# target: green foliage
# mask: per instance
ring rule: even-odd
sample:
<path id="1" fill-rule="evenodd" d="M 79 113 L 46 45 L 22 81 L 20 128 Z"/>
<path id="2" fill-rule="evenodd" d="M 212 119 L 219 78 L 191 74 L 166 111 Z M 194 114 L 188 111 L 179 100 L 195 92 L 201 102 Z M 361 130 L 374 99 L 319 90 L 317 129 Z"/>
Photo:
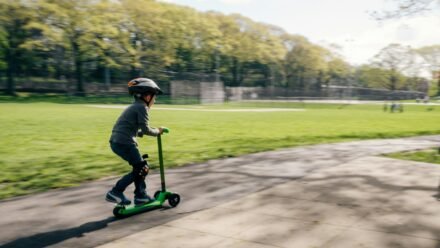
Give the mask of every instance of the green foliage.
<path id="1" fill-rule="evenodd" d="M 304 90 L 308 84 L 312 84 L 310 82 L 318 77 L 319 73 L 326 70 L 325 54 L 327 51 L 320 47 L 315 45 L 304 39 L 301 37 L 290 36 L 292 37 L 288 37 L 291 47 L 289 51 L 286 55 L 285 62 L 286 73 L 287 79 L 287 83 L 290 87 L 297 88 L 300 90 Z"/>
<path id="2" fill-rule="evenodd" d="M 374 58 L 374 63 L 373 61 L 372 66 L 377 68 L 383 72 L 383 76 L 385 73 L 386 80 L 379 82 L 379 83 L 383 88 L 391 90 L 396 90 L 402 87 L 402 82 L 405 81 L 405 77 L 403 75 L 404 72 L 409 72 L 415 64 L 415 55 L 412 50 L 408 47 L 398 44 L 390 44 L 382 49 Z"/>
<path id="3" fill-rule="evenodd" d="M 292 146 L 362 139 L 399 137 L 428 134 L 440 134 L 438 123 L 440 115 L 438 108 L 428 112 L 424 106 L 407 106 L 404 113 L 394 114 L 382 112 L 382 105 L 354 105 L 286 103 L 252 103 L 241 105 L 235 103 L 224 105 L 202 106 L 180 106 L 181 108 L 200 109 L 227 109 L 264 107 L 305 108 L 307 111 L 283 112 L 207 112 L 172 110 L 160 110 L 164 105 L 156 105 L 151 112 L 152 126 L 169 126 L 173 132 L 164 137 L 165 165 L 171 167 L 213 159 Z M 3 198 L 74 185 L 84 181 L 97 179 L 102 177 L 119 175 L 129 170 L 128 166 L 109 150 L 108 140 L 112 126 L 123 109 L 92 108 L 87 105 L 38 103 L 32 103 L 0 103 L 0 110 L 0 139 L 0 198 Z M 151 155 L 151 165 L 157 166 L 156 140 L 149 137 L 140 140 L 140 148 Z"/>
<path id="4" fill-rule="evenodd" d="M 27 1 L 21 0 L 4 0 L 0 5 L 0 54 L 2 58 L 1 67 L 5 67 L 8 82 L 6 92 L 11 95 L 15 95 L 14 82 L 14 77 L 17 72 L 24 69 L 28 58 L 25 55 L 24 45 L 26 40 L 30 38 L 31 34 L 25 27 L 32 21 L 32 9 L 28 6 Z"/>
<path id="5" fill-rule="evenodd" d="M 439 86 L 438 82 L 433 81 L 432 83 L 431 81 L 431 87 L 429 89 L 429 96 L 440 96 L 440 84 Z"/>
<path id="6" fill-rule="evenodd" d="M 440 164 L 440 153 L 439 148 L 435 148 L 431 149 L 425 150 L 411 151 L 397 153 L 387 154 L 385 155 L 388 157 L 399 159 L 416 161 L 436 164 Z"/>
<path id="7" fill-rule="evenodd" d="M 6 70 L 12 87 L 14 78 L 21 79 L 27 76 L 44 78 L 76 80 L 78 93 L 84 92 L 83 84 L 92 81 L 120 81 L 139 76 L 151 77 L 161 82 L 167 82 L 173 79 L 185 79 L 185 75 L 220 73 L 222 81 L 228 86 L 287 86 L 296 91 L 320 91 L 321 85 L 336 84 L 346 84 L 347 80 L 357 81 L 353 74 L 353 68 L 333 51 L 308 41 L 305 37 L 290 34 L 277 26 L 257 22 L 238 14 L 225 15 L 217 12 L 199 12 L 194 9 L 160 1 L 150 0 L 56 0 L 17 1 L 5 0 L 0 7 L 0 68 Z M 402 62 L 410 58 L 412 53 L 399 44 L 393 44 L 383 49 L 374 65 L 380 70 L 380 75 L 362 75 L 361 79 L 366 86 L 383 87 L 391 90 L 408 88 L 403 79 Z M 419 49 L 419 53 L 432 63 L 438 51 L 433 48 Z"/>
<path id="8" fill-rule="evenodd" d="M 328 63 L 328 73 L 330 78 L 334 79 L 341 80 L 349 78 L 350 74 L 352 73 L 351 66 L 346 62 L 342 59 L 337 57 L 336 58 L 332 58 Z"/>
<path id="9" fill-rule="evenodd" d="M 432 46 L 421 47 L 421 48 L 415 50 L 417 54 L 419 54 L 424 60 L 430 72 L 432 73 L 433 79 L 430 90 L 430 95 L 435 95 L 440 96 L 440 45 L 434 45 Z"/>
<path id="10" fill-rule="evenodd" d="M 365 65 L 360 67 L 359 67 L 357 72 L 359 81 L 363 85 L 368 87 L 375 88 L 391 89 L 391 87 L 395 87 L 395 89 L 400 89 L 404 86 L 405 82 L 405 76 L 398 72 L 373 66 Z M 390 85 L 390 78 L 394 78 L 395 82 L 394 81 L 394 86 Z"/>

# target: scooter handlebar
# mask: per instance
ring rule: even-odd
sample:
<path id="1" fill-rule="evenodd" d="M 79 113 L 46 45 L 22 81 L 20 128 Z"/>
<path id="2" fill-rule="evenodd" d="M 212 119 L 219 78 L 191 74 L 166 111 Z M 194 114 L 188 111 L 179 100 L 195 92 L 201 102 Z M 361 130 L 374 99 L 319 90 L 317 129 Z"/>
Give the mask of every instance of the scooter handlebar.
<path id="1" fill-rule="evenodd" d="M 166 127 L 162 127 L 163 131 L 163 133 L 169 133 L 170 131 L 170 129 Z"/>

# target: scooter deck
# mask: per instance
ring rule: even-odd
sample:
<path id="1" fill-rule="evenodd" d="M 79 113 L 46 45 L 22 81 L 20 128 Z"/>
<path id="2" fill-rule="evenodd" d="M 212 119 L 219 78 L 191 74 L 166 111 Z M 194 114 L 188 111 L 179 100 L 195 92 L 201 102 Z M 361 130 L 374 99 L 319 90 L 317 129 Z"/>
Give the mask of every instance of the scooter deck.
<path id="1" fill-rule="evenodd" d="M 174 193 L 166 191 L 164 192 L 158 191 L 155 195 L 155 200 L 151 202 L 145 204 L 137 205 L 132 204 L 130 205 L 118 205 L 114 208 L 113 213 L 116 217 L 128 216 L 144 212 L 162 207 L 163 203 L 167 200 L 169 196 L 173 194 Z"/>
<path id="2" fill-rule="evenodd" d="M 156 200 L 154 201 L 140 205 L 135 205 L 133 204 L 124 206 L 122 205 L 117 205 L 114 209 L 114 215 L 118 217 L 123 216 L 128 216 L 139 213 L 146 212 L 146 211 L 162 207 L 163 201 Z"/>

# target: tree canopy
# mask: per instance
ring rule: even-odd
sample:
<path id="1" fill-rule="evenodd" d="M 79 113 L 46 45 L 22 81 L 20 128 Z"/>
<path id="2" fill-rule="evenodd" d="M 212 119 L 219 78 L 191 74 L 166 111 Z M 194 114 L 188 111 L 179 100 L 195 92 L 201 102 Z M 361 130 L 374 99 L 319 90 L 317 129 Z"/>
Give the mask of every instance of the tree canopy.
<path id="1" fill-rule="evenodd" d="M 76 93 L 82 96 L 85 92 L 84 84 L 91 82 L 101 82 L 108 85 L 112 82 L 125 82 L 134 77 L 145 76 L 166 83 L 173 79 L 191 79 L 217 75 L 228 86 L 278 86 L 290 88 L 297 91 L 312 91 L 319 92 L 323 85 L 336 84 L 345 85 L 348 79 L 363 74 L 359 79 L 365 87 L 383 87 L 393 90 L 404 87 L 405 83 L 398 83 L 396 78 L 405 77 L 402 69 L 386 63 L 391 55 L 384 54 L 399 45 L 391 45 L 376 56 L 376 60 L 370 67 L 379 69 L 391 78 L 388 84 L 382 84 L 373 77 L 364 75 L 371 70 L 361 69 L 362 73 L 357 73 L 355 68 L 332 50 L 311 42 L 305 37 L 288 33 L 281 28 L 273 25 L 258 22 L 238 14 L 227 15 L 213 11 L 201 12 L 188 7 L 152 0 L 7 0 L 3 0 L 0 10 L 0 79 L 6 78 L 9 94 L 14 94 L 14 82 L 33 78 L 67 80 L 75 84 Z M 431 71 L 438 71 L 437 49 L 419 49 L 419 54 L 428 62 L 432 64 Z M 410 49 L 397 54 L 394 62 L 400 63 L 414 51 Z"/>

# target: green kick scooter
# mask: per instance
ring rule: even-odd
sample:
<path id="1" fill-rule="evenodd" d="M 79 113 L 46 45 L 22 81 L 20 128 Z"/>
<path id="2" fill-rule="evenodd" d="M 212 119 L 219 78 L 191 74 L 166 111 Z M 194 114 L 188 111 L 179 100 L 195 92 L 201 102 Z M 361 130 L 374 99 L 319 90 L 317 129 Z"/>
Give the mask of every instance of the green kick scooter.
<path id="1" fill-rule="evenodd" d="M 162 152 L 162 148 L 161 135 L 158 135 L 157 138 L 159 158 L 160 169 L 161 185 L 161 190 L 155 192 L 154 196 L 155 200 L 151 202 L 145 204 L 137 205 L 131 204 L 133 205 L 123 205 L 117 204 L 113 210 L 114 216 L 118 218 L 132 215 L 154 209 L 162 207 L 163 203 L 167 200 L 171 207 L 176 207 L 180 202 L 180 198 L 179 194 L 171 192 L 166 190 L 163 160 Z M 164 127 L 163 132 L 165 133 L 169 133 L 169 129 Z"/>

